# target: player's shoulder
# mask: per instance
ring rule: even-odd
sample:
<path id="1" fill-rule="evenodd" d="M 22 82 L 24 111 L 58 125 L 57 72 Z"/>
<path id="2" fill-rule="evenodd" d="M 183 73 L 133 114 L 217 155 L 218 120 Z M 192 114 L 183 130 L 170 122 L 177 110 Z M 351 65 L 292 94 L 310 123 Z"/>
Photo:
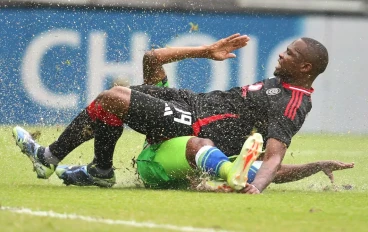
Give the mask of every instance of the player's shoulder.
<path id="1" fill-rule="evenodd" d="M 302 95 L 310 96 L 314 91 L 314 89 L 313 88 L 307 89 L 300 86 L 297 86 L 286 83 L 282 81 L 278 78 L 273 76 L 263 80 L 262 82 L 266 90 L 267 91 L 268 91 L 270 95 L 276 94 L 279 92 L 284 92 L 284 91 L 289 92 L 290 95 L 293 92 L 298 93 Z"/>
<path id="2" fill-rule="evenodd" d="M 312 89 L 306 89 L 302 87 L 288 84 L 276 77 L 272 77 L 264 80 L 264 92 L 268 99 L 268 100 L 274 108 L 278 108 L 282 111 L 286 106 L 286 108 L 291 105 L 296 106 L 302 108 L 306 107 L 308 112 L 310 110 L 311 100 L 310 96 L 314 90 Z"/>
<path id="3" fill-rule="evenodd" d="M 271 86 L 275 86 L 277 82 L 277 79 L 273 77 L 270 77 L 256 82 L 252 84 L 242 87 L 245 88 L 249 91 L 261 91 Z"/>

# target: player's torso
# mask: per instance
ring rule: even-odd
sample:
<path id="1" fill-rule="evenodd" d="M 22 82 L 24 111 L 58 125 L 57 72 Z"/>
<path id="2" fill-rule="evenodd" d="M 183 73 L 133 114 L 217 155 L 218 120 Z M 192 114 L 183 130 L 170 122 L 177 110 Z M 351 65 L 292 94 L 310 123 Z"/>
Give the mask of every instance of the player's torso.
<path id="1" fill-rule="evenodd" d="M 289 146 L 292 137 L 302 126 L 307 115 L 310 111 L 312 107 L 311 98 L 312 89 L 305 89 L 297 86 L 293 86 L 282 82 L 277 78 L 273 77 L 257 83 L 253 85 L 246 86 L 247 91 L 246 98 L 250 100 L 249 102 L 252 110 L 249 113 L 255 117 L 255 121 L 254 126 L 258 132 L 262 134 L 265 140 L 269 138 L 275 138 Z"/>
<path id="2" fill-rule="evenodd" d="M 266 139 L 268 137 L 270 123 L 274 123 L 278 116 L 280 122 L 286 121 L 285 126 L 297 127 L 303 123 L 306 115 L 311 109 L 310 95 L 302 91 L 296 91 L 291 88 L 282 84 L 277 78 L 272 78 L 247 86 L 234 88 L 225 92 L 219 92 L 215 91 L 200 97 L 196 105 L 196 116 L 193 128 L 199 128 L 197 136 L 209 138 L 222 150 L 228 155 L 238 154 L 246 138 L 255 127 Z M 293 131 L 298 129 L 292 128 Z"/>

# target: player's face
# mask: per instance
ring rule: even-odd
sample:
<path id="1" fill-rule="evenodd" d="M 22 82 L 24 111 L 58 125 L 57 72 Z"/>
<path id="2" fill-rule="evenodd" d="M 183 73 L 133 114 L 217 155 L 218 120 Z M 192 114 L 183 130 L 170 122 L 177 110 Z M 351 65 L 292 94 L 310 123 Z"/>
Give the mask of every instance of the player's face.
<path id="1" fill-rule="evenodd" d="M 301 39 L 298 39 L 291 43 L 283 53 L 279 54 L 278 64 L 276 65 L 274 73 L 275 76 L 279 77 L 285 81 L 291 80 L 293 77 L 297 76 L 300 72 L 301 64 L 302 64 L 304 60 L 303 58 L 303 54 L 307 46 Z"/>

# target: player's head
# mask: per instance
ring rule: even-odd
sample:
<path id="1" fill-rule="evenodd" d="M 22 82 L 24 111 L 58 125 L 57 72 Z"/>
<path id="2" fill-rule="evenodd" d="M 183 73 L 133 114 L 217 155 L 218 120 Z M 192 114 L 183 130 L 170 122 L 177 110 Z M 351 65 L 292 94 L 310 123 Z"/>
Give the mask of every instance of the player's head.
<path id="1" fill-rule="evenodd" d="M 328 52 L 324 45 L 317 41 L 311 38 L 303 37 L 292 42 L 283 53 L 279 54 L 279 63 L 276 67 L 274 74 L 275 75 L 286 81 L 290 81 L 295 78 L 309 76 L 312 81 L 320 74 L 324 72 L 327 66 L 328 62 Z"/>

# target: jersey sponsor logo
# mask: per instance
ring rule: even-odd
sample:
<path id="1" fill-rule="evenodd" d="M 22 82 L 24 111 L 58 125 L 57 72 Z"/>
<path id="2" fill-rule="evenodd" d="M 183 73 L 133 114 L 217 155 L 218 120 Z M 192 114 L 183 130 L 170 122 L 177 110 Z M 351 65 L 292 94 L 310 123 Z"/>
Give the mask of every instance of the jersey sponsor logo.
<path id="1" fill-rule="evenodd" d="M 281 89 L 279 88 L 270 88 L 272 89 L 268 89 L 266 92 L 267 95 L 276 95 L 280 93 L 281 91 Z"/>
<path id="2" fill-rule="evenodd" d="M 251 91 L 256 91 L 260 90 L 263 86 L 263 83 L 255 83 L 257 84 L 250 85 L 248 86 L 248 90 Z"/>

